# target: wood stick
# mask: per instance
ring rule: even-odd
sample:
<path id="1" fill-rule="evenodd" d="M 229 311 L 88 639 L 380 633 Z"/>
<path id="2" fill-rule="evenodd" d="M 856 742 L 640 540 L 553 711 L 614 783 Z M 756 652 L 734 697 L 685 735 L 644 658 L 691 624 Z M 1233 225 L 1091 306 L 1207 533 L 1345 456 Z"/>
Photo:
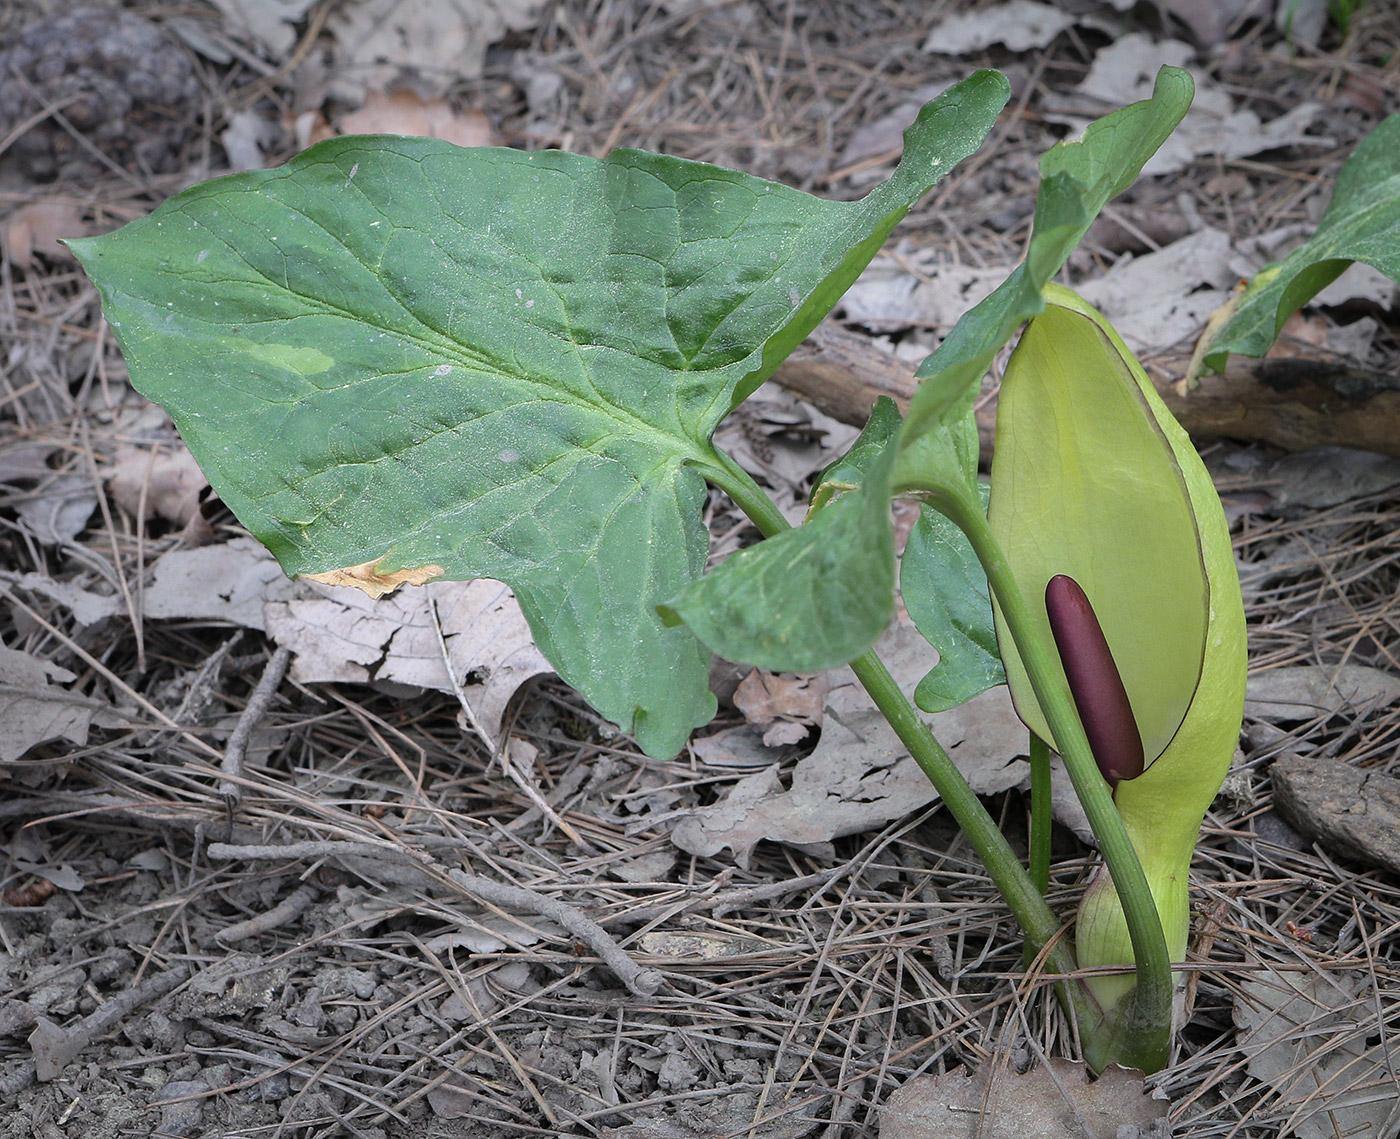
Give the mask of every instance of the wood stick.
<path id="1" fill-rule="evenodd" d="M 1324 445 L 1348 446 L 1400 457 L 1400 376 L 1363 369 L 1330 359 L 1231 357 L 1224 375 L 1205 376 L 1195 390 L 1183 393 L 1178 386 L 1189 359 L 1188 355 L 1156 357 L 1148 362 L 1149 375 L 1171 411 L 1197 442 L 1223 437 L 1271 444 L 1291 451 Z M 917 385 L 913 365 L 882 350 L 866 337 L 830 324 L 818 328 L 775 373 L 774 380 L 838 420 L 862 426 L 877 395 L 891 396 L 904 412 Z M 977 412 L 984 464 L 990 458 L 995 411 L 993 400 Z"/>

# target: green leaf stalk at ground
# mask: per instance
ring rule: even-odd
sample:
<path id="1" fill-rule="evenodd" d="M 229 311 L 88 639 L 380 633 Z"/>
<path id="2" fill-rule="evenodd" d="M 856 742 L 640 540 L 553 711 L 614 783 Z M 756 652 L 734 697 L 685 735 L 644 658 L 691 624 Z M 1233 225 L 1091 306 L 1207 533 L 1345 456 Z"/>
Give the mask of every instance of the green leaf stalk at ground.
<path id="1" fill-rule="evenodd" d="M 985 137 L 1008 95 L 1004 77 L 982 71 L 926 106 L 906 135 L 906 152 L 892 178 L 858 202 L 832 202 L 718 167 L 623 149 L 601 161 L 556 151 L 466 150 L 440 141 L 383 137 L 332 139 L 279 167 L 197 185 L 115 233 L 70 244 L 95 283 L 138 390 L 166 407 L 221 498 L 293 575 L 345 572 L 373 590 L 403 579 L 495 577 L 514 588 L 540 647 L 565 679 L 655 756 L 671 756 L 716 707 L 706 684 L 709 654 L 688 628 L 664 626 L 655 609 L 701 575 L 709 538 L 701 519 L 706 477 L 729 487 L 736 471 L 709 443 L 716 424 L 767 377 L 845 291 L 908 208 Z"/>
<path id="2" fill-rule="evenodd" d="M 1260 357 L 1268 351 L 1288 317 L 1334 280 L 1354 261 L 1366 262 L 1400 283 L 1400 114 L 1384 119 L 1359 145 L 1340 170 L 1329 205 L 1312 237 L 1282 260 L 1265 268 L 1250 282 L 1234 314 L 1213 337 L 1203 353 L 1205 366 L 1222 371 L 1229 353 Z"/>

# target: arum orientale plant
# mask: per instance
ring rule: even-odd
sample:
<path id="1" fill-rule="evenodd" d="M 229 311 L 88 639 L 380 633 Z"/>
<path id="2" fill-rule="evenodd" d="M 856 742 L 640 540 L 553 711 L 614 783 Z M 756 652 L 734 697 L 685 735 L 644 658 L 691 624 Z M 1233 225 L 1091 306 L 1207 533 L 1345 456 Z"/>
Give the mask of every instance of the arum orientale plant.
<path id="1" fill-rule="evenodd" d="M 795 528 L 712 435 L 837 302 L 912 205 L 986 138 L 1009 94 L 1004 76 L 980 71 L 921 110 L 893 175 L 858 202 L 829 201 L 719 167 L 624 149 L 599 160 L 563 153 L 459 148 L 437 140 L 350 136 L 321 143 L 282 166 L 196 185 L 114 234 L 70 243 L 98 289 L 136 387 L 166 407 L 222 499 L 290 572 L 379 594 L 405 583 L 490 576 L 513 587 L 538 643 L 562 677 L 652 756 L 669 758 L 716 710 L 706 682 L 712 652 L 772 669 L 810 671 L 848 663 L 967 834 L 1054 981 L 1096 1070 L 1115 1060 L 1152 1070 L 1166 1062 L 1171 1016 L 1171 961 L 1183 933 L 1186 863 L 1226 736 L 1234 686 L 1238 628 L 1197 611 L 1233 612 L 1209 486 L 1106 325 L 1048 285 L 1104 204 L 1127 187 L 1187 110 L 1193 89 L 1187 73 L 1164 68 L 1151 98 L 1111 114 L 1047 153 L 1027 257 L 925 362 L 906 418 L 882 400 L 855 445 L 819 482 L 806 523 Z M 1133 962 L 1136 976 L 1109 986 L 1076 976 L 1081 960 L 1046 901 L 1049 756 L 1031 749 L 1036 851 L 1029 872 L 872 647 L 894 614 L 897 577 L 912 619 L 943 657 L 915 694 L 927 709 L 949 708 L 1007 677 L 1028 724 L 1064 755 L 1112 873 L 1092 885 L 1080 923 L 1089 962 Z M 1110 795 L 1073 700 L 1092 727 L 1100 691 L 1067 683 L 1041 606 L 1045 572 L 1076 577 L 1102 621 L 1152 761 Z M 1153 604 L 1153 551 L 1120 562 L 1100 555 L 1118 542 L 1067 499 L 1125 471 L 1173 508 L 1171 589 L 1190 587 L 1171 630 L 1118 621 Z M 1012 371 L 988 522 L 971 407 L 989 364 L 1029 319 Z M 1042 375 L 1091 422 L 1111 386 L 1121 409 L 1081 457 L 1060 449 L 1044 415 L 1013 395 L 1022 375 Z M 707 573 L 706 485 L 726 492 L 766 538 Z M 1024 464 L 1056 472 L 1060 496 L 1032 517 L 1003 486 Z M 922 502 L 921 517 L 897 569 L 890 503 L 899 494 Z M 1161 635 L 1162 669 L 1123 640 Z M 1155 800 L 1190 782 L 1167 823 L 1153 818 Z M 1168 680 L 1164 708 L 1135 694 L 1143 681 Z M 1035 557 L 1063 547 L 1080 553 L 1042 565 Z M 1207 727 L 1194 710 L 1220 704 Z"/>

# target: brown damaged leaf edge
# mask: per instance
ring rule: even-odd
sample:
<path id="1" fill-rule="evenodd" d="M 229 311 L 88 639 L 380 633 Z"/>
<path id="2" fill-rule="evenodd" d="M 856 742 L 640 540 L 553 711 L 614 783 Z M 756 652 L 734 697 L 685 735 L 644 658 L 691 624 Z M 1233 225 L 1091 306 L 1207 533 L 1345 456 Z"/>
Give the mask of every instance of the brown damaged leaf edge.
<path id="1" fill-rule="evenodd" d="M 348 586 L 360 589 L 376 600 L 394 591 L 404 584 L 422 585 L 445 574 L 444 567 L 435 564 L 403 569 L 386 574 L 379 573 L 377 567 L 384 561 L 382 557 L 371 562 L 320 573 L 298 575 L 303 578 L 334 586 Z"/>

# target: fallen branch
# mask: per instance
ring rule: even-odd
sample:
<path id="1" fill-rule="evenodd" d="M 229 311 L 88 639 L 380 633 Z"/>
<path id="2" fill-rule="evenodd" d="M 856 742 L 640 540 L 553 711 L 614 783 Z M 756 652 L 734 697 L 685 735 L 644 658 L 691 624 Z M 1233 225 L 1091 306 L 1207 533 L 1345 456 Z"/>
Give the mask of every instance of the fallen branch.
<path id="1" fill-rule="evenodd" d="M 41 1016 L 28 1040 L 34 1053 L 33 1069 L 26 1064 L 10 1083 L 22 1079 L 25 1087 L 34 1079 L 47 1082 L 60 1075 L 64 1067 L 94 1040 L 104 1034 L 142 1004 L 171 992 L 190 976 L 190 968 L 182 963 L 161 974 L 149 978 L 117 994 L 68 1028 L 61 1028 Z"/>
<path id="2" fill-rule="evenodd" d="M 281 645 L 274 652 L 238 721 L 228 741 L 221 762 L 221 771 L 224 777 L 219 784 L 218 792 L 231 812 L 242 797 L 238 782 L 242 776 L 242 766 L 252 734 L 265 715 L 277 690 L 286 674 L 292 654 L 290 648 Z"/>
<path id="3" fill-rule="evenodd" d="M 216 940 L 224 944 L 229 944 L 278 929 L 291 923 L 309 908 L 319 894 L 318 888 L 310 883 L 303 883 L 285 899 L 267 911 L 219 930 L 215 935 Z"/>
<path id="4" fill-rule="evenodd" d="M 589 946 L 634 995 L 648 997 L 654 995 L 665 981 L 658 971 L 644 968 L 636 964 L 601 926 L 575 907 L 524 888 L 505 884 L 454 869 L 448 871 L 448 877 L 469 893 L 487 903 L 526 910 L 555 921 L 579 940 Z"/>
<path id="5" fill-rule="evenodd" d="M 1232 356 L 1223 375 L 1205 375 L 1191 392 L 1179 392 L 1177 378 L 1184 375 L 1189 361 L 1184 356 L 1146 360 L 1147 369 L 1169 410 L 1197 441 L 1221 437 L 1268 443 L 1292 451 L 1325 445 L 1346 446 L 1400 457 L 1400 384 L 1394 376 L 1354 366 L 1340 360 L 1302 357 L 1254 359 Z M 775 373 L 773 380 L 833 417 L 853 425 L 863 425 L 877 396 L 890 396 L 904 412 L 917 385 L 912 364 L 880 349 L 870 338 L 833 325 L 823 325 Z M 978 408 L 977 420 L 984 463 L 990 456 L 996 404 L 992 398 Z"/>
<path id="6" fill-rule="evenodd" d="M 502 883 L 457 869 L 442 870 L 425 855 L 418 855 L 408 850 L 375 844 L 340 841 L 311 841 L 307 842 L 258 846 L 235 846 L 224 843 L 210 843 L 207 852 L 210 859 L 252 861 L 276 859 L 323 858 L 345 855 L 378 857 L 397 856 L 445 877 L 484 903 L 526 911 L 554 921 L 594 951 L 634 996 L 653 996 L 665 981 L 660 973 L 637 965 L 602 926 L 575 907 L 523 887 Z"/>

